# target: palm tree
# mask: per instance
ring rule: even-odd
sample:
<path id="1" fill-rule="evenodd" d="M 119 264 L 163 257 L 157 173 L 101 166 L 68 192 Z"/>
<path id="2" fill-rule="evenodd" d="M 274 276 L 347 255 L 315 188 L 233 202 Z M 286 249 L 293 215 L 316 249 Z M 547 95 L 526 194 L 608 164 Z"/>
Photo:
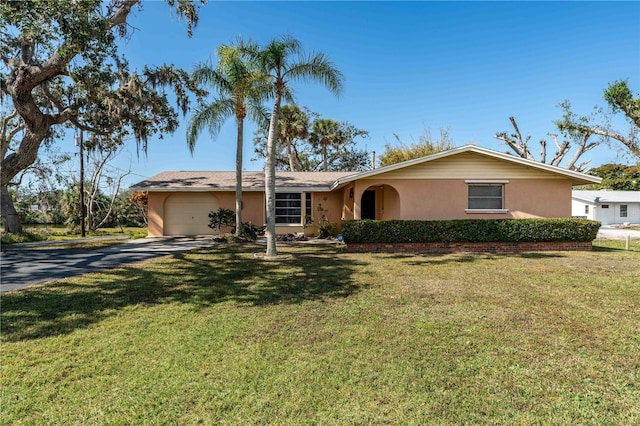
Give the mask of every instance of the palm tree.
<path id="1" fill-rule="evenodd" d="M 295 144 L 297 140 L 306 139 L 309 135 L 309 116 L 296 105 L 285 105 L 281 107 L 278 125 L 278 138 L 285 146 L 290 171 L 299 171 L 301 167 L 300 162 Z"/>
<path id="2" fill-rule="evenodd" d="M 236 159 L 236 235 L 241 236 L 243 232 L 242 219 L 242 177 L 244 120 L 248 115 L 255 122 L 259 123 L 266 122 L 266 112 L 261 104 L 269 95 L 271 88 L 266 82 L 266 77 L 244 60 L 239 50 L 234 46 L 221 45 L 217 50 L 218 66 L 214 68 L 210 63 L 199 64 L 193 72 L 193 78 L 197 83 L 208 85 L 218 92 L 218 96 L 210 103 L 201 105 L 195 112 L 189 121 L 187 131 L 187 143 L 192 153 L 195 147 L 196 140 L 203 129 L 208 128 L 212 138 L 216 138 L 223 124 L 228 118 L 233 116 L 236 120 L 237 130 Z M 243 44 L 240 39 L 238 43 Z"/>
<path id="3" fill-rule="evenodd" d="M 340 123 L 331 119 L 319 119 L 313 122 L 312 131 L 309 138 L 309 141 L 314 148 L 320 147 L 322 149 L 323 167 L 323 171 L 328 171 L 327 156 L 327 146 L 338 146 L 343 140 Z"/>
<path id="4" fill-rule="evenodd" d="M 323 53 L 314 53 L 305 55 L 300 42 L 289 36 L 283 36 L 271 41 L 262 49 L 251 43 L 243 47 L 244 52 L 256 61 L 262 71 L 269 76 L 273 89 L 274 100 L 269 127 L 267 146 L 267 155 L 265 163 L 265 187 L 267 222 L 266 234 L 267 238 L 266 258 L 274 257 L 278 254 L 276 250 L 275 219 L 275 154 L 278 124 L 282 99 L 291 94 L 289 84 L 293 81 L 316 81 L 322 83 L 333 93 L 338 96 L 341 94 L 344 78 L 342 74 L 329 60 Z"/>

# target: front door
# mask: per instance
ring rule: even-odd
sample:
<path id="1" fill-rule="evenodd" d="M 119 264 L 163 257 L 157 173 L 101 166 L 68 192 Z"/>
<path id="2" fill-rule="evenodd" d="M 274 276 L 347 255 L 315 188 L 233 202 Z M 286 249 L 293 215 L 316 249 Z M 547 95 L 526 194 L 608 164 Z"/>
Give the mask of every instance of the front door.
<path id="1" fill-rule="evenodd" d="M 361 219 L 369 219 L 376 220 L 376 190 L 367 190 L 362 194 L 361 205 Z"/>

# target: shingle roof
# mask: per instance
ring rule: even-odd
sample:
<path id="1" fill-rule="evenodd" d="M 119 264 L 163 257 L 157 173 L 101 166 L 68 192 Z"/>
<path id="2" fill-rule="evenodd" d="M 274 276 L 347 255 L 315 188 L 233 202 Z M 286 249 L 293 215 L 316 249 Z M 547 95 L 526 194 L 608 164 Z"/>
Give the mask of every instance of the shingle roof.
<path id="1" fill-rule="evenodd" d="M 505 161 L 549 172 L 572 179 L 572 185 L 581 185 L 601 182 L 601 178 L 522 158 L 473 145 L 466 145 L 454 149 L 372 170 L 363 172 L 276 172 L 276 190 L 299 191 L 330 191 L 343 186 L 350 182 L 364 178 L 368 178 L 397 169 L 423 163 L 466 152 L 472 152 Z M 150 191 L 231 191 L 235 189 L 235 172 L 199 171 L 166 171 L 132 186 L 133 190 Z M 264 172 L 243 172 L 243 191 L 263 191 L 265 187 L 264 182 Z"/>
<path id="2" fill-rule="evenodd" d="M 166 171 L 133 185 L 131 189 L 143 191 L 229 191 L 235 190 L 235 172 L 225 171 Z M 289 190 L 294 189 L 320 191 L 329 191 L 331 186 L 340 178 L 355 174 L 358 172 L 276 172 L 276 190 L 284 188 Z M 244 191 L 263 191 L 265 187 L 264 180 L 264 172 L 244 171 L 242 177 Z"/>
<path id="3" fill-rule="evenodd" d="M 640 203 L 640 191 L 625 191 L 603 190 L 574 190 L 572 193 L 572 198 L 588 202 L 595 204 L 620 202 L 625 203 Z"/>

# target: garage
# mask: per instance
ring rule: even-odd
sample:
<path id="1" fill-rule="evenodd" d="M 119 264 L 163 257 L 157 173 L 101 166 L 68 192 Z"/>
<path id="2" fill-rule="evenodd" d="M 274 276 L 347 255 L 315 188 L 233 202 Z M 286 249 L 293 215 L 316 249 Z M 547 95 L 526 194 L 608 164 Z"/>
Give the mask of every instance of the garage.
<path id="1" fill-rule="evenodd" d="M 217 198 L 213 194 L 199 193 L 178 193 L 170 195 L 165 201 L 164 206 L 164 227 L 163 234 L 167 236 L 182 235 L 198 235 L 213 234 L 214 230 L 208 227 L 209 221 L 209 212 L 218 210 L 219 206 Z"/>

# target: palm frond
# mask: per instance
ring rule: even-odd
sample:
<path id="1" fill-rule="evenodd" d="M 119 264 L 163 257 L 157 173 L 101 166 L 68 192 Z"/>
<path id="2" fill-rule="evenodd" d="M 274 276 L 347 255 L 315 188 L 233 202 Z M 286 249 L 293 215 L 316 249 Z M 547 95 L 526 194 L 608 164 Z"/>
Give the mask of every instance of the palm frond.
<path id="1" fill-rule="evenodd" d="M 204 129 L 208 129 L 212 138 L 215 139 L 225 121 L 230 117 L 234 116 L 234 105 L 231 99 L 218 99 L 213 102 L 197 109 L 189 120 L 187 128 L 187 144 L 192 154 L 198 137 Z"/>
<path id="2" fill-rule="evenodd" d="M 247 112 L 250 119 L 252 121 L 259 127 L 257 128 L 268 130 L 270 122 L 270 112 L 261 102 L 257 102 L 250 100 L 247 106 Z"/>
<path id="3" fill-rule="evenodd" d="M 297 62 L 290 65 L 285 74 L 287 78 L 294 80 L 311 81 L 320 82 L 332 92 L 335 96 L 340 96 L 343 90 L 344 82 L 344 76 L 323 53 L 313 53 L 307 56 L 301 56 Z"/>
<path id="4" fill-rule="evenodd" d="M 192 77 L 197 84 L 206 85 L 218 92 L 228 94 L 232 92 L 232 85 L 228 78 L 222 73 L 220 69 L 214 67 L 209 63 L 202 63 L 197 65 L 192 73 Z"/>

